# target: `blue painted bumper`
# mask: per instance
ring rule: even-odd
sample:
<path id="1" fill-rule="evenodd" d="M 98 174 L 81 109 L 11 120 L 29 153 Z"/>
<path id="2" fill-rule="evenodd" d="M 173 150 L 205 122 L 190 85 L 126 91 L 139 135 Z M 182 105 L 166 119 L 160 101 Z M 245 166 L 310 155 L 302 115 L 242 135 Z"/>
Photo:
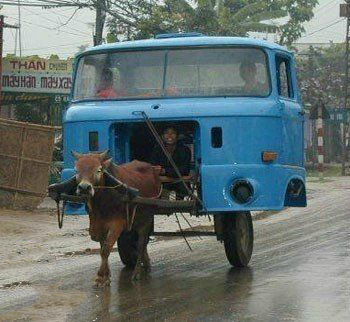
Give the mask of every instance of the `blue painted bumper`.
<path id="1" fill-rule="evenodd" d="M 201 169 L 203 201 L 208 212 L 262 210 L 280 210 L 284 208 L 285 196 L 288 184 L 290 180 L 296 178 L 302 180 L 305 184 L 305 169 L 300 167 L 277 165 L 256 165 L 249 164 L 245 165 L 203 165 Z M 252 185 L 254 189 L 254 194 L 252 200 L 246 204 L 239 204 L 234 201 L 230 193 L 231 186 L 237 179 L 247 179 Z"/>
<path id="2" fill-rule="evenodd" d="M 305 169 L 300 167 L 277 165 L 202 165 L 201 170 L 203 199 L 205 207 L 208 212 L 269 210 L 280 210 L 284 208 L 285 196 L 289 181 L 296 178 L 302 180 L 305 184 Z M 252 200 L 246 204 L 239 204 L 234 201 L 230 193 L 231 186 L 237 179 L 246 179 L 251 183 L 254 189 L 254 194 Z M 85 205 L 81 204 L 68 203 L 66 207 L 66 214 L 69 215 L 75 214 L 82 215 L 86 214 Z M 65 169 L 62 173 L 62 180 L 66 180 L 75 174 L 74 169 Z"/>

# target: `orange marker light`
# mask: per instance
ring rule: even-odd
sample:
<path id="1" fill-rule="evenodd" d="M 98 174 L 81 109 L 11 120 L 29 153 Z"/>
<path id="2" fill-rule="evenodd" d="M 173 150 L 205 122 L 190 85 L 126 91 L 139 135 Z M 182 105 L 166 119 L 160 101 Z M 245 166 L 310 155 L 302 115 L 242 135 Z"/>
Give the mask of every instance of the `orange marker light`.
<path id="1" fill-rule="evenodd" d="M 266 163 L 275 161 L 277 159 L 278 155 L 278 153 L 277 152 L 269 151 L 264 151 L 262 154 L 262 158 L 263 162 L 267 162 Z"/>

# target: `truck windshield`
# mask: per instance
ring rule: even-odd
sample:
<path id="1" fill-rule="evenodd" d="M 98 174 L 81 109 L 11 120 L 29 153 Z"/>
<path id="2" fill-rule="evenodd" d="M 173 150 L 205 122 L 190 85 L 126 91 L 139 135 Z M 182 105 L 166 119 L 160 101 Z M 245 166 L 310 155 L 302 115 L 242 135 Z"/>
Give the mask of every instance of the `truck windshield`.
<path id="1" fill-rule="evenodd" d="M 76 79 L 74 89 L 74 100 L 124 99 L 141 98 L 221 96 L 267 96 L 270 91 L 270 83 L 268 73 L 266 54 L 261 50 L 254 48 L 203 48 L 199 49 L 183 49 L 102 53 L 83 56 L 78 63 Z"/>

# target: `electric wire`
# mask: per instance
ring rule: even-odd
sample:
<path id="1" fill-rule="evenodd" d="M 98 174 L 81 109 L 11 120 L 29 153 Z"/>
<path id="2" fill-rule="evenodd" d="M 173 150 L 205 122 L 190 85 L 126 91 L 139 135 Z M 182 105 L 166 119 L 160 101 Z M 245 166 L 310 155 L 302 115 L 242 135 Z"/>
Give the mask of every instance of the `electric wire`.
<path id="1" fill-rule="evenodd" d="M 40 57 L 44 57 L 42 58 L 48 57 L 53 54 L 56 55 L 57 55 L 61 58 L 60 59 L 72 58 L 80 51 L 78 50 L 74 51 L 64 52 L 56 52 L 44 54 L 40 54 Z M 30 54 L 23 54 L 24 51 L 25 53 L 25 50 L 22 50 L 22 58 L 23 57 L 28 57 L 33 56 Z M 13 51 L 10 52 L 13 53 Z"/>
<path id="2" fill-rule="evenodd" d="M 321 11 L 327 7 L 329 5 L 335 2 L 337 2 L 340 0 L 333 0 L 331 1 L 327 3 L 326 3 L 318 8 L 314 13 L 315 14 Z M 336 4 L 337 3 L 333 4 L 336 5 Z"/>
<path id="3" fill-rule="evenodd" d="M 55 10 L 54 14 L 58 16 L 63 16 L 61 17 L 69 18 L 69 16 L 65 15 L 60 12 L 62 10 L 58 8 L 54 8 L 54 9 L 51 10 Z M 88 23 L 89 22 L 78 19 L 75 17 L 74 21 L 77 22 L 81 23 L 85 25 L 88 24 Z M 65 9 L 64 11 L 72 10 L 70 7 L 69 9 Z M 58 12 L 56 11 L 61 10 Z"/>
<path id="4" fill-rule="evenodd" d="M 43 2 L 51 4 L 65 4 L 70 3 L 72 2 L 65 1 L 45 0 L 34 0 L 36 1 Z"/>
<path id="5" fill-rule="evenodd" d="M 26 48 L 25 51 L 38 51 L 48 49 L 60 48 L 65 47 L 69 47 L 73 46 L 77 47 L 79 46 L 75 41 L 75 43 L 59 45 L 55 46 L 51 46 L 35 48 Z M 4 53 L 9 53 L 13 51 L 8 50 L 4 50 Z M 89 40 L 85 41 L 87 42 L 91 41 Z M 85 45 L 87 44 L 83 44 L 81 45 Z"/>
<path id="6" fill-rule="evenodd" d="M 66 3 L 68 4 L 53 4 L 35 3 L 24 1 L 22 3 L 21 1 L 21 6 L 36 7 L 79 7 L 84 8 L 82 7 L 87 7 L 87 5 L 72 4 Z M 0 5 L 14 6 L 18 6 L 18 3 L 10 2 L 9 2 L 6 0 L 1 0 L 0 3 Z"/>
<path id="7" fill-rule="evenodd" d="M 60 28 L 66 26 L 73 18 L 76 14 L 79 9 L 80 8 L 76 8 L 72 15 L 71 15 L 65 23 L 61 24 L 58 28 Z"/>
<path id="8" fill-rule="evenodd" d="M 56 31 L 57 30 L 56 28 L 52 28 L 38 24 L 34 23 L 21 19 L 21 23 L 23 23 L 32 25 L 48 30 L 52 31 Z M 67 31 L 61 30 L 57 32 L 60 32 L 77 36 L 82 37 L 86 37 L 87 34 L 80 34 L 74 33 Z M 12 19 L 18 21 L 18 18 L 7 17 L 7 19 Z"/>
<path id="9" fill-rule="evenodd" d="M 73 14 L 66 22 L 56 27 L 54 27 L 54 29 L 63 27 L 68 28 L 71 30 L 76 31 L 82 34 L 89 36 L 91 36 L 90 34 L 83 32 L 80 30 L 73 28 L 69 27 L 65 27 L 65 25 L 69 23 L 69 22 L 74 16 L 79 9 L 80 8 L 76 8 Z M 32 14 L 42 18 L 43 19 L 50 22 L 57 24 L 57 21 L 55 21 L 46 17 L 42 14 L 36 13 L 33 11 L 27 8 L 22 8 L 26 11 L 32 13 Z M 54 14 L 56 14 L 55 12 Z M 65 17 L 67 17 L 66 15 Z"/>
<path id="10" fill-rule="evenodd" d="M 308 37 L 314 34 L 324 30 L 341 22 L 346 20 L 346 18 L 342 18 L 336 21 L 334 21 L 328 25 L 323 27 L 319 29 L 309 33 L 299 38 L 303 38 Z"/>

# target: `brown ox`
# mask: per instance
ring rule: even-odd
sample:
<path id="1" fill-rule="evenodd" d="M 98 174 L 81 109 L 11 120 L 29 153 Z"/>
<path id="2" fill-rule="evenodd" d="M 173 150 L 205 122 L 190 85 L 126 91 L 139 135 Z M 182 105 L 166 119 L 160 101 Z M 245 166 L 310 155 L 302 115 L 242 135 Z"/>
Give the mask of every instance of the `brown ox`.
<path id="1" fill-rule="evenodd" d="M 105 187 L 105 183 L 104 170 L 108 170 L 111 175 L 121 181 L 128 186 L 139 190 L 140 196 L 153 198 L 159 194 L 161 184 L 159 177 L 159 170 L 147 163 L 136 161 L 118 166 L 112 163 L 111 159 L 105 160 L 107 152 L 99 154 L 80 154 L 73 152 L 76 159 L 76 168 L 77 172 L 76 179 L 78 184 L 77 189 L 77 194 L 84 195 L 88 195 L 88 200 L 87 204 L 88 208 L 90 223 L 89 232 L 92 240 L 100 242 L 101 265 L 96 278 L 96 283 L 99 287 L 110 283 L 110 271 L 108 263 L 108 258 L 115 243 L 123 231 L 127 230 L 127 214 L 125 202 L 121 202 L 121 195 L 116 190 Z M 149 269 L 150 265 L 147 249 L 148 238 L 153 226 L 153 216 L 150 214 L 151 208 L 139 207 L 132 223 L 132 229 L 138 233 L 138 257 L 133 273 L 133 279 L 139 278 L 141 271 L 141 264 L 145 269 Z"/>

